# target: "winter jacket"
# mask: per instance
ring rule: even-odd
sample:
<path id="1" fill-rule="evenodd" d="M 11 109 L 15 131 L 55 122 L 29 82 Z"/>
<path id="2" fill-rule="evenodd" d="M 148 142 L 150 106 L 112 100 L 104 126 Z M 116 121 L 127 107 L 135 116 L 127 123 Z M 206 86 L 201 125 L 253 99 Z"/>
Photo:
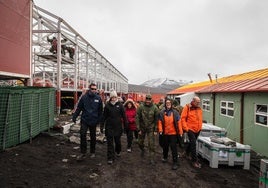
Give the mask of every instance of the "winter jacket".
<path id="1" fill-rule="evenodd" d="M 202 109 L 199 107 L 194 107 L 190 104 L 188 104 L 184 106 L 181 116 L 181 122 L 185 131 L 188 132 L 189 129 L 195 133 L 196 133 L 200 132 L 202 128 Z"/>
<path id="2" fill-rule="evenodd" d="M 125 110 L 127 121 L 128 126 L 127 129 L 133 131 L 137 129 L 136 122 L 136 118 L 135 120 L 136 114 L 136 108 L 134 103 L 133 100 L 128 99 L 124 104 Z M 128 108 L 128 103 L 131 103 L 132 105 L 132 107 L 130 108 Z"/>
<path id="3" fill-rule="evenodd" d="M 76 121 L 76 119 L 79 115 L 82 110 L 81 121 L 83 123 L 85 123 L 89 125 L 96 125 L 101 121 L 103 109 L 103 106 L 101 98 L 97 95 L 89 91 L 81 97 L 81 98 L 73 115 L 73 121 Z"/>
<path id="4" fill-rule="evenodd" d="M 139 130 L 143 130 L 156 131 L 158 118 L 159 111 L 156 105 L 152 103 L 151 103 L 148 105 L 145 104 L 141 104 L 137 110 L 136 119 L 136 123 L 138 131 Z"/>
<path id="5" fill-rule="evenodd" d="M 103 115 L 103 119 L 105 126 L 105 135 L 108 136 L 121 136 L 123 132 L 123 125 L 125 128 L 127 122 L 124 108 L 121 102 L 117 101 L 113 106 L 110 101 L 105 105 Z"/>
<path id="6" fill-rule="evenodd" d="M 182 127 L 179 120 L 180 120 L 180 118 L 179 113 L 174 109 L 169 109 L 171 110 L 162 109 L 159 115 L 158 128 L 158 132 L 162 133 L 165 135 L 182 135 L 183 133 Z"/>

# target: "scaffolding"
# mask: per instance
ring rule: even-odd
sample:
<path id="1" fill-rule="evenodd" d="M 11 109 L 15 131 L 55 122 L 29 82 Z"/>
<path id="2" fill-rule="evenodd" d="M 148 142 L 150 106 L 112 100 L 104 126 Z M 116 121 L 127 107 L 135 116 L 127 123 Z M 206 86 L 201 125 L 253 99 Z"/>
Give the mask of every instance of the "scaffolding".
<path id="1" fill-rule="evenodd" d="M 65 21 L 61 18 L 33 4 L 32 15 L 33 20 L 32 25 L 32 69 L 31 67 L 32 77 L 29 83 L 32 85 L 56 87 L 57 91 L 57 109 L 60 110 L 60 105 L 61 91 L 69 91 L 74 93 L 74 101 L 77 102 L 77 92 L 81 92 L 83 88 L 88 88 L 89 83 L 96 83 L 99 89 L 108 92 L 112 89 L 114 89 L 119 93 L 128 93 L 128 79 L 119 71 L 99 52 L 85 39 L 77 32 Z"/>

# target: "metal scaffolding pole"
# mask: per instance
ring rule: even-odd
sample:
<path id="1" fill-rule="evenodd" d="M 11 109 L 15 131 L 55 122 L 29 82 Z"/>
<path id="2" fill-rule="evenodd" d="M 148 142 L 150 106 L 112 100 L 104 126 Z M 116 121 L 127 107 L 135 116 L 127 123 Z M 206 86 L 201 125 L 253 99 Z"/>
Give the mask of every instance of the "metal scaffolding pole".
<path id="1" fill-rule="evenodd" d="M 104 92 L 109 92 L 110 89 L 115 89 L 121 93 L 128 93 L 128 79 L 120 72 L 97 50 L 83 37 L 65 21 L 61 18 L 33 4 L 32 19 L 32 51 L 33 55 L 31 80 L 34 85 L 55 87 L 57 91 L 57 112 L 60 113 L 61 103 L 61 92 L 64 91 L 74 93 L 77 98 L 77 92 L 81 92 L 83 88 L 88 87 L 90 82 L 95 82 L 100 88 L 98 89 L 104 89 Z"/>

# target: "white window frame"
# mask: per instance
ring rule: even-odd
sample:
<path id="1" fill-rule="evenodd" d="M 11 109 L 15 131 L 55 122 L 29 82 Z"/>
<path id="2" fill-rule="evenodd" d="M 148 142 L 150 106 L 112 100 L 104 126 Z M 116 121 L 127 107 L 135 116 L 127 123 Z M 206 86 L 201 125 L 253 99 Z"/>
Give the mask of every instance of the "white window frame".
<path id="1" fill-rule="evenodd" d="M 202 99 L 202 109 L 203 111 L 207 111 L 210 112 L 210 100 L 208 99 Z"/>
<path id="2" fill-rule="evenodd" d="M 234 102 L 232 101 L 220 101 L 220 114 L 223 116 L 225 116 L 233 118 L 234 116 L 234 106 Z M 233 114 L 233 115 L 227 115 L 230 114 L 227 112 L 233 112 L 232 114 Z M 223 104 L 224 103 L 227 105 L 223 106 Z M 223 110 L 225 110 L 225 113 L 223 113 Z M 231 106 L 232 104 L 232 108 Z"/>
<path id="3" fill-rule="evenodd" d="M 268 115 L 268 104 L 255 104 L 255 116 L 254 114 L 255 120 L 255 124 L 258 125 L 266 127 L 268 127 L 268 121 L 267 123 Z M 264 111 L 259 111 L 259 110 L 261 106 L 265 106 L 264 107 L 266 106 L 266 112 Z M 264 118 L 264 123 L 262 123 L 259 121 L 257 121 L 261 118 Z M 265 122 L 265 117 L 266 119 L 266 125 Z"/>

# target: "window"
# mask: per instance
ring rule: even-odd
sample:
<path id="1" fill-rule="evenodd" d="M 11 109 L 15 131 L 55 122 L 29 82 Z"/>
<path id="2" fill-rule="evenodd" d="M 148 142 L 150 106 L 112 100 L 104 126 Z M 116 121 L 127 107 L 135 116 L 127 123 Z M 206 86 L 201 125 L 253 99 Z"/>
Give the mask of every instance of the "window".
<path id="1" fill-rule="evenodd" d="M 255 109 L 255 122 L 256 124 L 261 125 L 268 126 L 267 122 L 268 112 L 268 105 L 266 105 L 256 104 L 255 107 L 256 111 Z"/>
<path id="2" fill-rule="evenodd" d="M 202 109 L 205 111 L 210 111 L 210 100 L 208 99 L 203 99 L 202 102 Z"/>
<path id="3" fill-rule="evenodd" d="M 221 115 L 232 117 L 234 116 L 234 102 L 228 101 L 221 101 L 221 105 L 220 107 L 221 111 Z"/>

